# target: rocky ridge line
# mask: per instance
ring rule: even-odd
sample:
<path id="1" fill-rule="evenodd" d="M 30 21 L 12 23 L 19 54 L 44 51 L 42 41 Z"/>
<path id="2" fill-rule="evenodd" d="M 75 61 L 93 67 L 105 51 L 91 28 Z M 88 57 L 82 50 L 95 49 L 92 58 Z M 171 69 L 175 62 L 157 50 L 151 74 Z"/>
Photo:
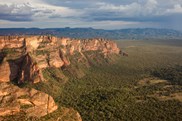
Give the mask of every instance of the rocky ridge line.
<path id="1" fill-rule="evenodd" d="M 0 82 L 4 82 L 15 81 L 19 83 L 29 80 L 28 81 L 35 83 L 39 82 L 44 80 L 42 74 L 42 70 L 48 67 L 53 67 L 60 68 L 68 66 L 71 64 L 69 58 L 69 57 L 74 55 L 78 53 L 84 58 L 85 58 L 84 52 L 93 51 L 97 51 L 102 54 L 103 54 L 106 59 L 109 54 L 119 54 L 120 50 L 117 46 L 115 42 L 100 38 L 96 39 L 85 39 L 83 40 L 67 38 L 59 38 L 52 36 L 24 36 L 26 37 L 20 36 L 1 36 L 0 39 L 0 60 L 2 64 L 0 66 L 1 73 L 0 74 Z"/>

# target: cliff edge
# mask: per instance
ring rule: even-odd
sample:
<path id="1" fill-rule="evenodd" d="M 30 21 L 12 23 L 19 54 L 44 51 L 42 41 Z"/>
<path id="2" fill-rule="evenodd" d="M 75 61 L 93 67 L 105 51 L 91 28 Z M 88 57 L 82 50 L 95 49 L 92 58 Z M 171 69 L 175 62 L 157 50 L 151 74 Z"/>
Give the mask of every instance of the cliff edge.
<path id="1" fill-rule="evenodd" d="M 67 38 L 59 38 L 52 36 L 24 36 L 26 37 L 20 36 L 1 36 L 0 39 L 0 64 L 1 62 L 0 69 L 1 73 L 0 74 L 0 82 L 7 82 L 12 81 L 18 83 L 22 83 L 26 81 L 33 82 L 31 83 L 36 83 L 41 81 L 45 81 L 42 75 L 42 70 L 47 68 L 50 67 L 60 68 L 64 68 L 72 64 L 70 60 L 71 57 L 75 57 L 78 55 L 80 56 L 77 61 L 89 61 L 85 54 L 87 52 L 96 52 L 96 51 L 101 54 L 105 58 L 111 54 L 119 54 L 120 50 L 117 46 L 115 42 L 104 39 L 99 38 L 97 39 L 83 39 L 83 40 Z"/>
<path id="2" fill-rule="evenodd" d="M 65 75 L 64 76 L 63 70 L 66 70 L 72 74 L 75 74 L 75 76 L 80 77 L 84 76 L 84 68 L 88 68 L 96 63 L 100 63 L 101 64 L 109 61 L 110 55 L 118 55 L 121 51 L 117 46 L 115 42 L 108 40 L 100 38 L 90 39 L 83 39 L 59 38 L 52 36 L 0 36 L 0 100 L 0 116 L 4 116 L 15 115 L 23 111 L 29 117 L 41 117 L 53 112 L 53 111 L 57 110 L 58 107 L 54 101 L 54 92 L 51 96 L 45 93 L 46 91 L 42 92 L 31 88 L 23 88 L 17 87 L 23 84 L 30 83 L 34 84 L 35 83 L 50 81 L 55 81 L 55 80 L 59 82 L 58 87 L 61 83 L 58 81 L 63 80 L 63 82 L 69 78 Z M 76 121 L 81 121 L 81 118 L 78 112 L 70 108 L 66 108 L 62 110 L 63 114 L 62 118 L 65 116 L 70 115 L 76 118 Z"/>

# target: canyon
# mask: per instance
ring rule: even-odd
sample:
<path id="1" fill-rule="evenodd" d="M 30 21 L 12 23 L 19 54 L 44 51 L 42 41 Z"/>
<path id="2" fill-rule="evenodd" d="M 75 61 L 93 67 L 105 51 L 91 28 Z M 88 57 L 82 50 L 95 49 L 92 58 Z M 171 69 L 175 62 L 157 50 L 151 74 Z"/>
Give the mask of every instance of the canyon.
<path id="1" fill-rule="evenodd" d="M 87 67 L 92 66 L 93 63 L 89 60 L 96 59 L 100 56 L 104 59 L 110 58 L 110 55 L 118 55 L 122 52 L 117 46 L 115 42 L 105 39 L 101 38 L 87 39 L 78 39 L 68 38 L 64 37 L 60 38 L 53 36 L 0 36 L 0 98 L 1 102 L 0 111 L 0 116 L 14 115 L 22 110 L 26 112 L 28 116 L 42 117 L 58 109 L 58 107 L 51 96 L 43 92 L 38 91 L 34 89 L 22 88 L 15 86 L 22 84 L 29 83 L 33 84 L 48 81 L 44 77 L 43 71 L 50 68 L 57 68 L 63 70 L 72 66 L 76 66 L 80 64 L 80 63 Z M 68 79 L 63 73 L 60 79 L 64 80 Z M 27 109 L 22 109 L 23 105 L 29 105 Z M 84 72 L 78 76 L 82 77 L 84 74 Z M 77 114 L 78 119 L 81 120 L 79 114 Z M 70 71 L 76 72 L 76 68 Z M 19 98 L 23 96 L 25 98 Z M 97 61 L 102 64 L 102 62 Z M 96 55 L 99 54 L 99 56 Z M 10 104 L 11 102 L 12 106 Z M 9 107 L 6 106 L 9 105 Z"/>

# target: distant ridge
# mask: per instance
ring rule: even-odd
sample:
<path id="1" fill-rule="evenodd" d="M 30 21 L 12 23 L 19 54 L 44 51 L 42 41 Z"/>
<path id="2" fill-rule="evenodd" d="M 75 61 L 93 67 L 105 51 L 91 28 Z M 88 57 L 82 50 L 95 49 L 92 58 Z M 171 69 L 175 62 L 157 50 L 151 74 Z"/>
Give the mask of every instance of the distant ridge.
<path id="1" fill-rule="evenodd" d="M 71 28 L 67 27 L 65 28 L 47 28 L 43 29 L 37 28 L 0 28 L 0 36 L 9 35 L 52 35 L 60 37 L 65 37 L 78 38 L 82 39 L 83 38 L 97 38 L 95 37 L 112 39 L 118 40 L 121 39 L 133 39 L 131 40 L 140 39 L 181 39 L 182 37 L 182 32 L 175 30 L 169 29 L 165 29 L 147 28 L 132 28 L 128 29 L 110 30 L 97 29 L 89 28 Z"/>

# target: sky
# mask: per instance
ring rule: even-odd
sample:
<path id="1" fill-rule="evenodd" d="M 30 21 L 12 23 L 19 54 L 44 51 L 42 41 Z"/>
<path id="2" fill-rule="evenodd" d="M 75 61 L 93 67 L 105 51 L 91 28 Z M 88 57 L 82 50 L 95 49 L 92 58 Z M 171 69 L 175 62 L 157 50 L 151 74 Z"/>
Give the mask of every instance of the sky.
<path id="1" fill-rule="evenodd" d="M 21 27 L 30 28 L 34 27 L 43 28 L 58 28 L 69 27 L 74 28 L 78 27 L 81 28 L 90 27 L 98 29 L 111 29 L 134 28 L 166 28 L 180 30 L 182 31 L 182 0 L 0 0 L 0 28 L 23 28 Z"/>

